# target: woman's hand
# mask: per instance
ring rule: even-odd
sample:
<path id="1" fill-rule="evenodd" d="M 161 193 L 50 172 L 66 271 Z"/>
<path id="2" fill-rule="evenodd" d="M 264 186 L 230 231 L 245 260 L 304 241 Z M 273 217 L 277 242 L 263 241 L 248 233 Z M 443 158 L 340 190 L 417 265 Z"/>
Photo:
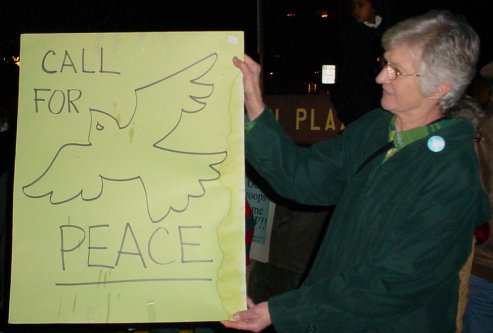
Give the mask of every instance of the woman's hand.
<path id="1" fill-rule="evenodd" d="M 269 311 L 267 302 L 263 302 L 256 305 L 253 302 L 249 297 L 247 301 L 248 310 L 239 312 L 234 314 L 232 320 L 224 321 L 220 322 L 226 327 L 242 330 L 247 330 L 253 332 L 260 332 L 264 329 L 272 324 Z"/>
<path id="2" fill-rule="evenodd" d="M 243 75 L 243 82 L 245 98 L 245 106 L 249 119 L 253 120 L 261 114 L 265 107 L 262 96 L 260 85 L 260 80 L 261 66 L 248 56 L 246 54 L 243 61 L 236 57 L 233 58 L 233 62 L 236 67 L 239 68 Z"/>

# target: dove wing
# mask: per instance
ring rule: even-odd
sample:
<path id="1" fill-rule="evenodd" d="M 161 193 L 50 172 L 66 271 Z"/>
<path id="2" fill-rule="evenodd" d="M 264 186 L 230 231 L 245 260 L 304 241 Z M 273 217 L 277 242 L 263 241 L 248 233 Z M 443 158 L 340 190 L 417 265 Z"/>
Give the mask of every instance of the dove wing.
<path id="1" fill-rule="evenodd" d="M 89 144 L 68 144 L 61 147 L 46 170 L 36 179 L 22 187 L 24 194 L 32 198 L 39 198 L 48 196 L 52 204 L 60 204 L 74 199 L 80 196 L 84 200 L 92 200 L 96 199 L 101 195 L 103 184 L 98 172 L 98 167 L 92 163 L 93 159 L 92 146 Z"/>
<path id="2" fill-rule="evenodd" d="M 167 217 L 170 212 L 184 212 L 188 207 L 191 199 L 195 198 L 199 198 L 205 195 L 208 187 L 207 183 L 218 179 L 221 175 L 219 165 L 224 162 L 227 156 L 227 152 L 219 152 L 206 154 L 188 153 L 165 150 L 154 150 L 156 164 L 147 166 L 143 171 L 140 178 L 144 187 L 149 217 L 153 223 L 159 222 Z"/>
<path id="3" fill-rule="evenodd" d="M 208 98 L 213 94 L 214 88 L 214 84 L 206 80 L 205 75 L 209 73 L 216 63 L 218 57 L 217 53 L 213 53 L 170 75 L 135 90 L 136 100 L 134 115 L 129 124 L 133 129 L 136 134 L 149 140 L 154 144 L 164 139 L 179 125 L 183 113 L 193 113 L 201 111 L 206 107 Z"/>

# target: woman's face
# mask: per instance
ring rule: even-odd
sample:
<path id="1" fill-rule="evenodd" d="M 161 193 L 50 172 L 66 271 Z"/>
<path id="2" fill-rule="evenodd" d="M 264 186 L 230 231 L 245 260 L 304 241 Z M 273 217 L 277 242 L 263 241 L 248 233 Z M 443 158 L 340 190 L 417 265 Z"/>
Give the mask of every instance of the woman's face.
<path id="1" fill-rule="evenodd" d="M 352 0 L 352 9 L 353 17 L 354 17 L 356 21 L 361 23 L 367 21 L 371 23 L 374 23 L 375 17 L 375 13 L 374 9 L 370 0 Z"/>
<path id="2" fill-rule="evenodd" d="M 420 77 L 415 77 L 407 75 L 398 75 L 394 80 L 390 80 L 387 73 L 387 68 L 383 68 L 376 78 L 376 82 L 382 85 L 383 93 L 381 100 L 381 107 L 395 114 L 401 114 L 405 113 L 410 114 L 424 110 L 429 107 L 430 100 L 420 92 Z M 415 74 L 422 75 L 422 73 L 417 73 L 416 64 L 416 54 L 410 48 L 405 45 L 401 45 L 384 53 L 384 57 L 390 65 L 391 65 L 398 71 L 403 74 Z"/>

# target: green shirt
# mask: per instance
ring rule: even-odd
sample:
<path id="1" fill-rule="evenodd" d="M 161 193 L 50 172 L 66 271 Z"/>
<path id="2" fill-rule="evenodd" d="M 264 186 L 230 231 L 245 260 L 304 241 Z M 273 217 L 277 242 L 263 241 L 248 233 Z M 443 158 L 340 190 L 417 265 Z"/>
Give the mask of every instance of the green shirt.
<path id="1" fill-rule="evenodd" d="M 424 138 L 428 136 L 434 132 L 446 126 L 456 123 L 459 120 L 455 119 L 441 119 L 426 126 L 423 126 L 400 132 L 396 130 L 395 124 L 396 120 L 396 116 L 393 116 L 389 124 L 389 142 L 392 141 L 394 142 L 394 147 L 388 150 L 385 156 L 384 162 L 389 158 L 395 153 L 403 148 L 407 145 Z"/>

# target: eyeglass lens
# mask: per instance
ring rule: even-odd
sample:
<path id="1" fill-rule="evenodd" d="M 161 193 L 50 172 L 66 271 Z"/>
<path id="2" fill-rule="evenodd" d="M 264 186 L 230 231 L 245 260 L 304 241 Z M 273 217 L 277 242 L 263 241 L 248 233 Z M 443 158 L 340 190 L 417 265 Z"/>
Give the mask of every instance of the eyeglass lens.
<path id="1" fill-rule="evenodd" d="M 383 57 L 379 57 L 377 60 L 379 64 L 381 70 L 385 69 L 387 73 L 389 80 L 395 80 L 397 76 L 397 73 L 395 68 L 389 64 L 388 64 L 387 60 Z"/>

